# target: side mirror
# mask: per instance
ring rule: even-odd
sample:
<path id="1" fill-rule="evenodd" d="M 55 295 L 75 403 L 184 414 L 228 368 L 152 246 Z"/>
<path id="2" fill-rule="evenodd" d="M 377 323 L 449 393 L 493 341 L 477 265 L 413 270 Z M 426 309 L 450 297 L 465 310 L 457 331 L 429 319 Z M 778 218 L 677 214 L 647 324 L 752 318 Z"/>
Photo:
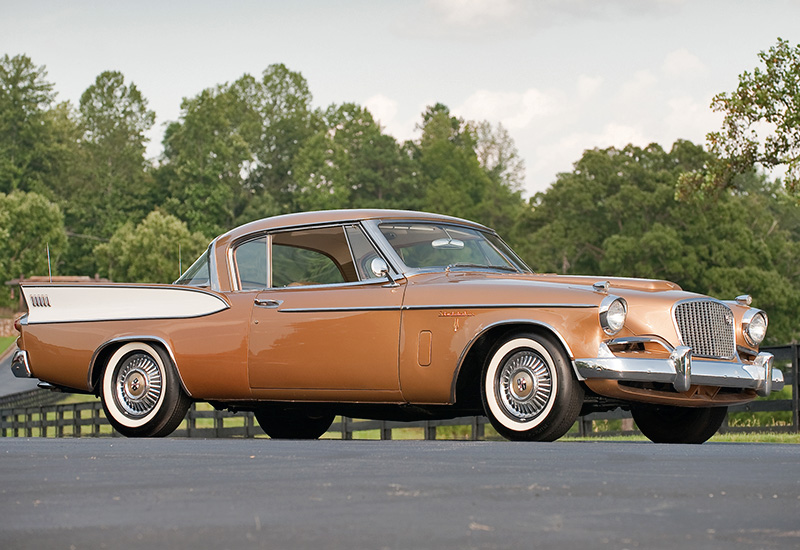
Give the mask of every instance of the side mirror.
<path id="1" fill-rule="evenodd" d="M 381 257 L 377 257 L 372 260 L 370 264 L 370 268 L 375 277 L 384 278 L 388 276 L 389 271 L 388 266 L 385 261 Z"/>
<path id="2" fill-rule="evenodd" d="M 392 277 L 389 271 L 389 268 L 386 262 L 382 258 L 376 257 L 370 263 L 370 269 L 377 278 L 386 278 L 389 282 L 384 286 L 393 288 L 399 286 L 399 285 Z"/>

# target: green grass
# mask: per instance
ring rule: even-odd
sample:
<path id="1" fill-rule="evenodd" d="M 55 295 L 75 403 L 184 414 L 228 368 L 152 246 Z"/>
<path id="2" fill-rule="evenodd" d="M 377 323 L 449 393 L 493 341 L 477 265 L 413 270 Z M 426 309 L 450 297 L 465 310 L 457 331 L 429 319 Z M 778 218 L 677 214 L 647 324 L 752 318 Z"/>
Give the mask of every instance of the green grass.
<path id="1" fill-rule="evenodd" d="M 16 340 L 16 336 L 10 336 L 6 337 L 0 337 L 0 356 L 12 345 L 13 345 Z"/>
<path id="2" fill-rule="evenodd" d="M 718 443 L 767 443 L 800 444 L 800 433 L 774 432 L 741 432 L 717 434 L 708 441 Z M 649 442 L 643 435 L 602 435 L 606 431 L 619 431 L 621 427 L 621 420 L 611 420 L 609 421 L 595 421 L 596 435 L 592 437 L 578 437 L 577 424 L 561 441 L 575 442 L 585 441 Z M 467 440 L 470 436 L 470 426 L 445 426 L 437 428 L 437 440 Z M 392 439 L 397 440 L 424 440 L 424 429 L 416 427 L 392 429 Z M 80 394 L 66 394 L 59 404 L 70 404 L 97 401 L 96 396 Z M 380 430 L 355 431 L 353 438 L 359 440 L 379 440 Z M 223 427 L 235 427 L 244 425 L 244 415 L 234 415 L 223 419 Z M 484 428 L 484 440 L 503 440 L 488 423 Z M 214 428 L 214 419 L 196 419 L 196 428 Z M 324 435 L 321 439 L 341 439 L 340 431 L 332 430 Z M 207 403 L 198 403 L 196 409 L 210 411 L 214 408 Z M 104 433 L 110 433 L 110 426 L 103 426 L 100 430 Z M 182 424 L 179 429 L 185 429 L 185 424 Z"/>
<path id="3" fill-rule="evenodd" d="M 792 433 L 764 432 L 738 432 L 734 433 L 717 434 L 708 441 L 714 443 L 773 443 L 800 444 L 800 434 Z M 629 442 L 646 442 L 650 440 L 641 435 L 620 435 L 604 437 L 577 437 L 568 435 L 561 441 L 606 441 Z"/>

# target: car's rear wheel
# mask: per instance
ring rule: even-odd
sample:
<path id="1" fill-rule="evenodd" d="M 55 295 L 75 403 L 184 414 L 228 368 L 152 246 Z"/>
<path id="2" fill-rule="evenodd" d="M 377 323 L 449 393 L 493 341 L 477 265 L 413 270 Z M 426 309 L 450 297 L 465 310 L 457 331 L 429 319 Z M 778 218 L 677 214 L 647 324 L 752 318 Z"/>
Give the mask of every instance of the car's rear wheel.
<path id="1" fill-rule="evenodd" d="M 183 391 L 173 364 L 167 353 L 159 347 L 142 342 L 132 342 L 123 345 L 114 352 L 106 364 L 102 378 L 100 394 L 107 419 L 118 432 L 128 437 L 160 437 L 168 435 L 174 431 L 183 419 L 191 403 L 190 399 Z"/>
<path id="2" fill-rule="evenodd" d="M 547 335 L 528 333 L 514 335 L 498 343 L 489 355 L 483 371 L 481 386 L 484 409 L 491 423 L 499 434 L 511 440 L 538 441 L 553 441 L 564 435 L 574 423 L 581 409 L 583 398 L 583 389 L 575 377 L 569 361 L 559 344 Z"/>
<path id="3" fill-rule="evenodd" d="M 327 432 L 333 422 L 335 414 L 325 411 L 314 411 L 303 408 L 285 408 L 278 406 L 264 406 L 255 410 L 254 415 L 263 431 L 273 439 L 317 439 Z"/>
<path id="4" fill-rule="evenodd" d="M 647 438 L 656 443 L 672 443 L 699 444 L 703 443 L 713 436 L 719 429 L 727 413 L 727 407 L 699 408 L 694 408 L 663 406 L 649 406 L 641 405 L 631 409 L 633 418 L 638 428 Z"/>

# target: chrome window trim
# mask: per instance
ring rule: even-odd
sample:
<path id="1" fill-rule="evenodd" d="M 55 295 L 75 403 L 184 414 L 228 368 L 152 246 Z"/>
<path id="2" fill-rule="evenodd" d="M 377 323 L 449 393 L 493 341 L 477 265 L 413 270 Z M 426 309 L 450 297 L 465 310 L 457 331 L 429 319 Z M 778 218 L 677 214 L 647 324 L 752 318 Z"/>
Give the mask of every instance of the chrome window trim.
<path id="1" fill-rule="evenodd" d="M 406 277 L 421 273 L 437 273 L 445 271 L 445 266 L 428 268 L 414 268 L 407 266 L 382 233 L 379 226 L 384 223 L 412 224 L 421 225 L 427 224 L 432 225 L 442 225 L 471 230 L 483 234 L 491 235 L 499 240 L 516 257 L 516 261 L 510 260 L 503 251 L 499 250 L 490 242 L 497 252 L 501 256 L 517 271 L 513 272 L 509 271 L 505 273 L 516 275 L 523 274 L 533 274 L 534 272 L 513 250 L 497 233 L 486 228 L 476 227 L 455 222 L 436 220 L 397 218 L 399 219 L 372 219 L 362 221 L 362 225 L 370 231 L 374 239 L 382 244 L 381 252 L 388 258 L 390 267 L 396 269 L 399 265 L 399 273 Z M 528 269 L 527 273 L 520 269 L 520 265 Z M 492 269 L 490 265 L 485 269 Z"/>
<path id="2" fill-rule="evenodd" d="M 262 290 L 281 290 L 288 287 L 274 287 L 272 283 L 272 240 L 275 235 L 286 232 L 332 228 L 337 228 L 341 229 L 348 247 L 351 259 L 354 263 L 352 248 L 346 229 L 347 226 L 355 226 L 360 228 L 370 244 L 375 248 L 376 253 L 386 260 L 386 254 L 362 220 L 349 220 L 335 223 L 328 222 L 285 227 L 258 231 L 242 236 L 231 243 L 228 248 L 227 257 L 231 283 L 231 289 L 235 292 L 241 292 L 235 258 L 235 250 L 243 244 L 263 237 L 267 238 L 267 271 L 268 287 Z M 377 282 L 386 282 L 381 279 L 368 279 L 351 282 L 314 285 L 306 285 L 298 288 L 325 288 L 354 285 Z M 387 261 L 390 269 L 395 277 L 403 277 L 402 272 L 396 269 L 391 262 Z"/>
<path id="3" fill-rule="evenodd" d="M 271 287 L 256 291 L 259 292 L 273 291 L 280 292 L 291 291 L 314 290 L 349 287 L 370 286 L 384 286 L 387 280 L 375 278 L 366 280 L 339 283 L 307 285 L 286 287 Z"/>
<path id="4" fill-rule="evenodd" d="M 216 255 L 216 247 L 218 238 L 215 238 L 209 245 L 208 249 L 209 257 L 209 281 L 211 290 L 220 291 L 220 287 L 218 273 Z"/>

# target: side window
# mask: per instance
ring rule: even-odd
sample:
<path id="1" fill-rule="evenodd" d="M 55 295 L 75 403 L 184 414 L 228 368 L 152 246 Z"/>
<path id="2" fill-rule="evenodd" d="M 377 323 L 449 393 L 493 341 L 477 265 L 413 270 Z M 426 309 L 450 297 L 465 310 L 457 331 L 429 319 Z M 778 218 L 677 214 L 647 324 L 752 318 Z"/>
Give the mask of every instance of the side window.
<path id="1" fill-rule="evenodd" d="M 266 236 L 258 239 L 246 242 L 238 246 L 235 251 L 235 256 L 239 279 L 239 285 L 242 290 L 251 290 L 267 288 L 268 284 L 267 269 L 267 241 Z"/>
<path id="2" fill-rule="evenodd" d="M 276 233 L 272 236 L 272 287 L 279 287 L 333 284 L 358 281 L 358 276 L 355 269 L 345 233 L 342 227 L 300 230 Z"/>
<path id="3" fill-rule="evenodd" d="M 349 241 L 355 267 L 360 280 L 366 280 L 379 278 L 371 269 L 371 261 L 379 256 L 374 247 L 364 234 L 359 226 L 354 225 L 345 227 L 346 233 Z"/>

